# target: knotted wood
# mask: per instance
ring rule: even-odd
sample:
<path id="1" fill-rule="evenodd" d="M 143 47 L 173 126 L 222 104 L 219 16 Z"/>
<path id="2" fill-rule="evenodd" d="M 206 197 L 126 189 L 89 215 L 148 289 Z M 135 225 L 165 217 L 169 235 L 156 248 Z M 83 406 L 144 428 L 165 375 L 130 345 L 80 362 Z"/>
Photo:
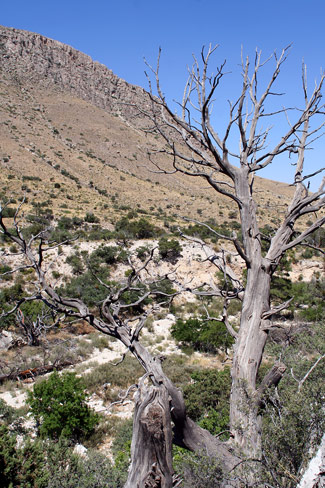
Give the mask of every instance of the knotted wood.
<path id="1" fill-rule="evenodd" d="M 139 388 L 136 400 L 133 428 L 133 435 L 131 447 L 131 465 L 128 479 L 124 488 L 172 488 L 172 476 L 173 475 L 171 450 L 172 440 L 171 420 L 168 391 L 163 385 L 146 387 L 143 383 Z"/>

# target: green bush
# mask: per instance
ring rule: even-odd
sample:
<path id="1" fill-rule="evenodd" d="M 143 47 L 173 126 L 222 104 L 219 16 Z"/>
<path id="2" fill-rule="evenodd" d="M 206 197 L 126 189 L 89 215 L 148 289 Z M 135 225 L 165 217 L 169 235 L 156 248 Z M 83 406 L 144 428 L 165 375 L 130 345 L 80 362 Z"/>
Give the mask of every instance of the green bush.
<path id="1" fill-rule="evenodd" d="M 16 440 L 10 431 L 8 427 L 4 425 L 0 425 L 0 486 L 7 487 L 14 487 L 18 472 L 19 472 L 18 457 L 16 451 Z"/>
<path id="2" fill-rule="evenodd" d="M 219 238 L 213 231 L 213 230 L 221 235 L 230 236 L 232 232 L 228 229 L 227 222 L 219 226 L 213 218 L 212 218 L 203 223 L 209 226 L 212 230 L 205 226 L 197 223 L 189 225 L 188 227 L 183 229 L 183 231 L 186 235 L 190 235 L 196 237 L 198 237 L 204 240 L 209 239 L 216 244 Z M 233 227 L 235 223 L 233 221 L 230 225 Z M 240 240 L 241 236 L 239 231 L 238 236 Z"/>
<path id="3" fill-rule="evenodd" d="M 1 214 L 3 218 L 13 218 L 15 216 L 16 212 L 16 208 L 10 207 L 5 207 L 1 210 Z"/>
<path id="4" fill-rule="evenodd" d="M 194 365 L 188 364 L 188 360 L 186 356 L 177 354 L 168 354 L 163 362 L 162 366 L 165 373 L 172 382 L 178 387 L 182 387 L 187 384 L 191 382 L 191 375 L 195 369 Z"/>
<path id="5" fill-rule="evenodd" d="M 83 458 L 79 457 L 73 453 L 69 447 L 61 444 L 61 446 L 49 446 L 48 453 L 49 461 L 48 463 L 49 477 L 48 483 L 46 488 L 123 488 L 124 484 L 126 480 L 127 472 L 119 472 L 105 455 L 95 450 L 87 450 L 87 457 Z"/>
<path id="6" fill-rule="evenodd" d="M 133 238 L 142 239 L 151 238 L 160 234 L 160 230 L 155 227 L 150 221 L 144 218 L 140 218 L 139 220 L 130 220 L 126 217 L 122 217 L 115 225 L 115 230 L 119 236 L 124 236 L 127 238 Z"/>
<path id="7" fill-rule="evenodd" d="M 16 436 L 12 432 L 7 426 L 0 425 L 0 486 L 7 488 L 21 487 L 28 488 L 47 488 L 48 476 L 47 472 L 45 468 L 44 452 L 41 445 L 37 442 L 31 442 L 29 438 L 25 442 L 22 448 L 17 448 Z"/>
<path id="8" fill-rule="evenodd" d="M 204 453 L 191 453 L 179 449 L 174 457 L 174 466 L 176 473 L 180 475 L 183 479 L 181 486 L 184 488 L 220 488 L 224 479 L 223 476 L 222 468 L 216 459 L 208 456 Z"/>
<path id="9" fill-rule="evenodd" d="M 225 350 L 233 344 L 233 338 L 228 332 L 224 323 L 216 321 L 208 321 L 201 318 L 192 318 L 187 320 L 178 319 L 171 329 L 172 336 L 184 346 L 189 346 L 199 351 L 214 353 L 219 349 Z"/>
<path id="10" fill-rule="evenodd" d="M 287 375 L 280 383 L 275 393 L 273 388 L 266 394 L 265 414 L 263 418 L 263 449 L 268 468 L 265 473 L 266 479 L 271 485 L 275 477 L 282 480 L 281 487 L 296 488 L 302 467 L 306 467 L 310 457 L 318 448 L 325 428 L 323 382 L 324 382 L 322 365 L 318 365 L 312 372 L 299 391 L 297 382 L 293 379 L 291 375 Z M 302 379 L 316 361 L 298 361 L 295 353 L 291 358 L 287 358 L 288 369 L 292 368 L 296 377 Z"/>
<path id="11" fill-rule="evenodd" d="M 28 393 L 28 402 L 32 414 L 39 424 L 39 432 L 42 437 L 48 437 L 55 438 L 64 437 L 76 439 L 84 438 L 90 435 L 98 421 L 98 416 L 87 406 L 86 401 L 87 397 L 83 381 L 73 373 L 66 373 L 60 376 L 57 372 L 53 372 L 49 378 L 35 385 L 33 391 Z"/>
<path id="12" fill-rule="evenodd" d="M 229 400 L 231 384 L 230 370 L 227 368 L 222 371 L 214 370 L 208 370 L 194 371 L 191 375 L 193 382 L 184 386 L 183 390 L 187 411 L 190 417 L 212 433 L 216 435 L 229 429 Z M 225 434 L 222 438 L 227 438 L 229 434 Z"/>
<path id="13" fill-rule="evenodd" d="M 58 291 L 61 295 L 82 299 L 89 307 L 93 307 L 106 298 L 108 292 L 107 288 L 99 283 L 94 274 L 89 271 L 87 271 L 80 275 L 72 278 L 65 286 L 60 288 Z M 97 271 L 97 275 L 100 279 L 104 280 L 108 277 L 109 271 L 108 269 L 101 269 L 99 274 Z"/>
<path id="14" fill-rule="evenodd" d="M 116 246 L 104 246 L 102 245 L 92 252 L 89 258 L 89 264 L 90 268 L 94 271 L 98 271 L 102 265 L 111 265 L 115 264 L 119 262 L 126 262 L 128 254 L 123 248 Z"/>
<path id="15" fill-rule="evenodd" d="M 271 300 L 281 302 L 288 300 L 289 298 L 293 298 L 290 308 L 292 315 L 295 311 L 299 317 L 306 320 L 315 322 L 323 319 L 325 315 L 324 307 L 323 305 L 325 297 L 325 279 L 313 279 L 309 282 L 300 281 L 296 282 L 291 282 L 288 278 L 281 276 L 276 276 L 272 279 L 271 292 Z"/>
<path id="16" fill-rule="evenodd" d="M 168 302 L 169 298 L 172 294 L 176 292 L 171 281 L 167 278 L 150 285 L 150 290 L 152 291 L 153 295 L 153 300 L 154 300 L 158 303 Z"/>
<path id="17" fill-rule="evenodd" d="M 159 251 L 161 258 L 174 264 L 176 263 L 181 254 L 182 248 L 178 240 L 174 239 L 169 239 L 166 237 L 164 237 L 159 240 Z"/>
<path id="18" fill-rule="evenodd" d="M 131 447 L 133 427 L 133 419 L 128 419 L 123 422 L 118 428 L 114 440 L 112 444 L 112 451 L 114 458 L 115 466 L 118 471 L 126 474 L 125 481 L 127 477 L 128 467 L 130 463 L 131 457 Z"/>
<path id="19" fill-rule="evenodd" d="M 80 457 L 73 453 L 72 445 L 66 440 L 61 438 L 58 442 L 38 440 L 32 442 L 26 438 L 22 448 L 17 447 L 15 436 L 5 426 L 0 426 L 0 486 L 4 488 L 105 488 L 123 488 L 127 475 L 127 466 L 115 467 L 106 456 L 100 452 L 88 449 L 86 457 Z"/>
<path id="20" fill-rule="evenodd" d="M 16 412 L 14 408 L 7 404 L 4 400 L 0 398 L 0 416 L 1 422 L 5 422 L 3 423 L 10 424 L 16 417 Z"/>
<path id="21" fill-rule="evenodd" d="M 77 253 L 71 255 L 66 258 L 66 263 L 67 263 L 72 267 L 72 271 L 74 275 L 81 275 L 84 271 L 84 267 L 81 256 L 79 252 L 75 252 Z"/>
<path id="22" fill-rule="evenodd" d="M 100 219 L 96 216 L 95 216 L 93 212 L 87 212 L 85 218 L 85 222 L 90 223 L 99 223 L 100 221 Z"/>
<path id="23" fill-rule="evenodd" d="M 3 273 L 7 273 L 7 272 L 11 271 L 11 267 L 5 264 L 4 265 L 0 264 L 0 276 L 1 280 L 6 281 L 12 281 L 13 277 L 13 276 L 12 272 L 11 274 L 2 275 Z"/>
<path id="24" fill-rule="evenodd" d="M 74 236 L 74 231 L 78 230 L 79 234 L 81 232 L 80 228 L 83 222 L 83 220 L 77 217 L 71 217 L 62 216 L 58 221 L 56 228 L 50 233 L 49 239 L 58 242 L 62 242 L 66 240 L 72 239 Z"/>
<path id="25" fill-rule="evenodd" d="M 143 262 L 149 257 L 150 249 L 146 246 L 141 246 L 136 249 L 136 254 L 138 258 L 139 259 Z"/>

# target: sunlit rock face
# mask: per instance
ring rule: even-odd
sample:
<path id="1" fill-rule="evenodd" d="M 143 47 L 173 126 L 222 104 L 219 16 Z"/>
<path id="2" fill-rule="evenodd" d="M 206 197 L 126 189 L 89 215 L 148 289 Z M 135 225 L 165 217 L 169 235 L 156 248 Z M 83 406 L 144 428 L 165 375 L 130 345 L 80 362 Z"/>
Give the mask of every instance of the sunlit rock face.
<path id="1" fill-rule="evenodd" d="M 101 108 L 116 112 L 129 119 L 136 125 L 135 110 L 134 105 L 145 107 L 149 102 L 145 90 L 137 86 L 131 85 L 118 77 L 109 69 L 98 62 L 94 62 L 89 56 L 69 46 L 62 43 L 31 32 L 0 26 L 0 69 L 7 78 L 11 79 L 16 78 L 17 82 L 39 83 L 44 86 L 55 83 L 60 89 L 68 90 L 75 95 Z"/>

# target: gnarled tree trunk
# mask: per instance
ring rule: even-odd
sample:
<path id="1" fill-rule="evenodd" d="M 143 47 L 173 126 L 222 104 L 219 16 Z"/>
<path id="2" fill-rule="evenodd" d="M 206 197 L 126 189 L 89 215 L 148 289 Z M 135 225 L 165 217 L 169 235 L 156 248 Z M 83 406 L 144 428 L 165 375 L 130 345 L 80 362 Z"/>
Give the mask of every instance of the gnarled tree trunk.
<path id="1" fill-rule="evenodd" d="M 142 382 L 139 388 L 137 395 L 133 426 L 133 435 L 131 449 L 131 455 L 132 461 L 128 479 L 124 488 L 171 488 L 173 471 L 171 450 L 172 444 L 172 438 L 171 421 L 168 390 L 162 385 L 146 387 Z"/>

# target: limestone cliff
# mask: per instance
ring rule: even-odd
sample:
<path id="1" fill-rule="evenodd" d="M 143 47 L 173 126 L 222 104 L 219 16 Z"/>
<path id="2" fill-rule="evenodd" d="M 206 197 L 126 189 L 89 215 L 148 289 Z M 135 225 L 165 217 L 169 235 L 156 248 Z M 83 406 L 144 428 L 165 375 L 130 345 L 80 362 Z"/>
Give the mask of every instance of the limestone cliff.
<path id="1" fill-rule="evenodd" d="M 135 110 L 133 106 L 136 105 L 144 107 L 148 102 L 146 91 L 140 87 L 132 85 L 121 79 L 105 66 L 92 60 L 89 56 L 67 45 L 35 33 L 0 26 L 0 68 L 3 76 L 20 84 L 39 84 L 44 87 L 54 83 L 60 89 L 70 92 L 74 95 L 103 109 L 120 114 L 127 120 L 137 123 L 133 117 Z"/>

